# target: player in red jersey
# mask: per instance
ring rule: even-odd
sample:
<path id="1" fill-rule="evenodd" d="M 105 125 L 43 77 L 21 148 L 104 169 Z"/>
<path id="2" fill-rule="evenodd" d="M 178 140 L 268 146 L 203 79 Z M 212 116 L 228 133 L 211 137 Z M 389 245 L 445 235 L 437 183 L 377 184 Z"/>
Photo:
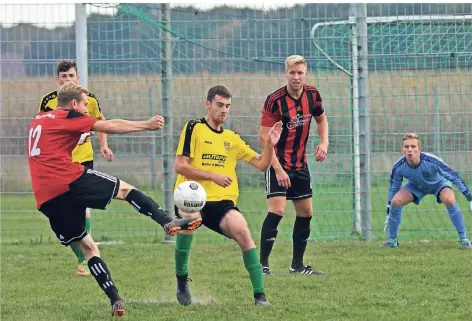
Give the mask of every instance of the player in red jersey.
<path id="1" fill-rule="evenodd" d="M 293 254 L 290 272 L 305 275 L 319 275 L 324 273 L 315 270 L 310 266 L 304 266 L 303 259 L 310 233 L 310 223 L 312 216 L 312 190 L 310 174 L 307 164 L 307 154 L 306 150 L 312 117 L 316 120 L 320 143 L 315 149 L 315 160 L 320 163 L 326 159 L 328 147 L 328 122 L 323 109 L 321 96 L 315 87 L 306 85 L 307 67 L 306 60 L 302 56 L 294 55 L 288 57 L 285 62 L 287 85 L 277 90 L 268 96 L 262 109 L 261 124 L 259 139 L 261 146 L 264 146 L 270 128 L 278 121 L 283 120 L 283 130 L 279 141 L 274 150 L 276 156 L 273 160 L 272 166 L 266 173 L 266 193 L 268 201 L 268 214 L 262 225 L 260 258 L 264 274 L 273 275 L 269 268 L 269 257 L 278 232 L 277 227 L 284 214 L 287 200 L 292 200 L 296 213 L 296 218 L 293 231 Z"/>
<path id="2" fill-rule="evenodd" d="M 52 229 L 62 244 L 66 246 L 76 242 L 85 255 L 88 266 L 99 285 L 110 299 L 114 316 L 124 316 L 123 302 L 113 282 L 109 271 L 99 252 L 97 245 L 85 229 L 85 208 L 105 209 L 112 199 L 126 200 L 137 210 L 160 224 L 168 234 L 175 235 L 181 230 L 197 228 L 201 223 L 201 219 L 172 219 L 150 198 L 129 184 L 113 176 L 90 169 L 86 169 L 83 165 L 72 161 L 72 151 L 83 133 L 94 131 L 115 134 L 161 129 L 164 125 L 164 117 L 157 115 L 146 121 L 130 121 L 118 119 L 104 121 L 85 115 L 88 101 L 86 89 L 68 81 L 59 90 L 57 95 L 58 107 L 51 111 L 40 111 L 30 124 L 28 144 L 28 159 L 34 195 L 36 199 L 38 209 L 48 218 Z"/>

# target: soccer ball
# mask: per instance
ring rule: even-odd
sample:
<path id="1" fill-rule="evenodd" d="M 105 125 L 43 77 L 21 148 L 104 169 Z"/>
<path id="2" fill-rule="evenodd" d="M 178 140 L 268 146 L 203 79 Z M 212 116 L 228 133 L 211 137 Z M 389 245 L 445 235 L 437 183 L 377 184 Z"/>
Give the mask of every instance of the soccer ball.
<path id="1" fill-rule="evenodd" d="M 182 211 L 186 213 L 191 213 L 198 212 L 205 206 L 206 200 L 206 192 L 202 185 L 197 182 L 193 181 L 185 181 L 176 188 L 174 192 L 174 202 L 177 207 Z"/>

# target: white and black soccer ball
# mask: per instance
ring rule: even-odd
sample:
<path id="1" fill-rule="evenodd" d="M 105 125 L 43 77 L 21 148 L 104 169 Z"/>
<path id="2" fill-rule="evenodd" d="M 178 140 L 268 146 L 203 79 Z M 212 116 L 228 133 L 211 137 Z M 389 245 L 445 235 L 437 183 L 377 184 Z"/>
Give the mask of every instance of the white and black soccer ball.
<path id="1" fill-rule="evenodd" d="M 206 201 L 206 192 L 202 185 L 197 182 L 193 181 L 185 181 L 176 188 L 174 192 L 174 202 L 177 207 L 182 211 L 186 213 L 192 213 L 200 211 L 205 205 Z"/>

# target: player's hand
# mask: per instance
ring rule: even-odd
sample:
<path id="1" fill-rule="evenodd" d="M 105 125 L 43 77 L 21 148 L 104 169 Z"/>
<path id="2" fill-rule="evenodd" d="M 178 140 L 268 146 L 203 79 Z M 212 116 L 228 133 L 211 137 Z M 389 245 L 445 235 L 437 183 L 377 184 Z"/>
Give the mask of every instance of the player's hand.
<path id="1" fill-rule="evenodd" d="M 155 115 L 155 116 L 148 120 L 149 126 L 149 130 L 158 130 L 164 127 L 165 122 L 163 117 L 159 115 Z"/>
<path id="2" fill-rule="evenodd" d="M 213 182 L 218 185 L 225 188 L 229 186 L 232 182 L 232 180 L 229 176 L 217 174 L 214 174 L 213 178 L 212 179 Z"/>
<path id="3" fill-rule="evenodd" d="M 102 146 L 100 149 L 100 153 L 102 157 L 103 158 L 109 162 L 113 161 L 114 157 L 114 155 L 112 151 L 107 147 L 109 146 Z"/>
<path id="4" fill-rule="evenodd" d="M 77 144 L 78 145 L 82 145 L 89 141 L 94 134 L 93 132 L 86 132 L 81 135 Z"/>
<path id="5" fill-rule="evenodd" d="M 315 151 L 314 150 L 315 161 L 320 162 L 324 161 L 326 159 L 327 155 L 328 146 L 323 144 L 320 144 L 316 146 Z"/>
<path id="6" fill-rule="evenodd" d="M 280 138 L 280 136 L 282 132 L 282 121 L 278 121 L 280 122 L 275 123 L 269 131 L 268 134 L 267 142 L 272 146 L 275 146 L 278 142 Z"/>
<path id="7" fill-rule="evenodd" d="M 470 201 L 469 204 L 469 210 L 471 214 L 472 212 L 472 201 Z"/>
<path id="8" fill-rule="evenodd" d="M 275 172 L 277 181 L 279 185 L 279 186 L 283 187 L 287 189 L 291 187 L 291 183 L 290 179 L 288 175 L 283 168 L 279 168 L 281 169 L 275 170 Z"/>

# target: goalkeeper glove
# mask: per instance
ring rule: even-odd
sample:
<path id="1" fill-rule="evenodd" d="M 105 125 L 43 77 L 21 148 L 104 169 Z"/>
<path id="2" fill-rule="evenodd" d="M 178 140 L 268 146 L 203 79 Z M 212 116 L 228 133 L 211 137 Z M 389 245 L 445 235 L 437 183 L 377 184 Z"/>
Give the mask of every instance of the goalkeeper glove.
<path id="1" fill-rule="evenodd" d="M 469 210 L 472 214 L 472 194 L 469 190 L 469 193 L 464 195 L 468 201 L 469 203 Z"/>
<path id="2" fill-rule="evenodd" d="M 388 221 L 390 209 L 390 205 L 391 207 L 390 202 L 387 206 L 387 211 L 386 211 L 387 213 L 385 222 L 384 229 L 383 228 L 384 233 L 388 233 Z"/>

